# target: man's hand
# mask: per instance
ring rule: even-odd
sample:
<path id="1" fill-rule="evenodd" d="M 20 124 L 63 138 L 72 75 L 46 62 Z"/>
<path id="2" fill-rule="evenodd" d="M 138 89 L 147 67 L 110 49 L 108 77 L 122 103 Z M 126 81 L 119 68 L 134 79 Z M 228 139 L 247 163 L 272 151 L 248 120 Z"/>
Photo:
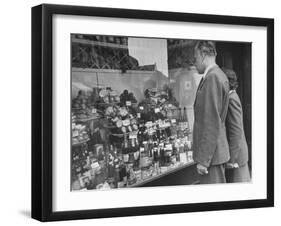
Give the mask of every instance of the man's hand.
<path id="1" fill-rule="evenodd" d="M 197 166 L 197 170 L 198 174 L 202 175 L 207 174 L 208 174 L 208 172 L 207 167 L 204 166 L 198 163 Z"/>
<path id="2" fill-rule="evenodd" d="M 238 163 L 226 163 L 226 168 L 231 169 L 239 168 L 239 167 Z"/>

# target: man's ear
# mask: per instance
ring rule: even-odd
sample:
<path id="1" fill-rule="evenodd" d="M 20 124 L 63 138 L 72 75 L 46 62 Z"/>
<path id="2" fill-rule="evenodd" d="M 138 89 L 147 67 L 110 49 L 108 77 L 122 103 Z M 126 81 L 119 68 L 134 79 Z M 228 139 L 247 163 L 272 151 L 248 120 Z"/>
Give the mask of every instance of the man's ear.
<path id="1" fill-rule="evenodd" d="M 200 53 L 200 54 L 202 58 L 202 64 L 204 62 L 206 55 L 205 53 Z"/>

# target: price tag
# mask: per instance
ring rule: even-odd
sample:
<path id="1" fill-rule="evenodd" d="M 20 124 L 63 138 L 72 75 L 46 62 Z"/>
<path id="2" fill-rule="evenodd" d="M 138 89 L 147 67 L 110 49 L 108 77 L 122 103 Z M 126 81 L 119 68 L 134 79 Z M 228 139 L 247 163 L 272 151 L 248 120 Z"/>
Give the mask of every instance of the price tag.
<path id="1" fill-rule="evenodd" d="M 190 150 L 192 146 L 191 141 L 187 140 L 187 145 Z"/>
<path id="2" fill-rule="evenodd" d="M 122 121 L 123 125 L 123 126 L 127 126 L 130 125 L 130 121 L 131 120 L 127 119 Z"/>
<path id="3" fill-rule="evenodd" d="M 187 154 L 185 153 L 180 153 L 180 162 L 185 164 L 186 162 L 187 164 Z"/>
<path id="4" fill-rule="evenodd" d="M 126 101 L 126 106 L 131 106 L 131 101 Z"/>
<path id="5" fill-rule="evenodd" d="M 95 169 L 99 167 L 99 163 L 97 162 L 95 162 L 91 164 L 92 169 Z"/>
<path id="6" fill-rule="evenodd" d="M 118 120 L 116 124 L 116 125 L 118 128 L 122 127 L 123 123 L 121 120 Z"/>
<path id="7" fill-rule="evenodd" d="M 172 124 L 173 123 L 176 123 L 176 119 L 171 119 Z"/>
<path id="8" fill-rule="evenodd" d="M 148 121 L 147 123 L 146 121 L 146 127 L 151 127 L 152 125 L 152 121 Z"/>
<path id="9" fill-rule="evenodd" d="M 170 127 L 171 126 L 170 122 L 165 122 L 166 127 Z"/>
<path id="10" fill-rule="evenodd" d="M 172 144 L 167 144 L 166 147 L 168 150 L 172 150 Z"/>
<path id="11" fill-rule="evenodd" d="M 93 114 L 96 114 L 97 113 L 97 109 L 93 108 L 92 111 Z"/>
<path id="12" fill-rule="evenodd" d="M 123 160 L 124 162 L 128 162 L 129 160 L 129 154 L 123 154 Z"/>
<path id="13" fill-rule="evenodd" d="M 90 171 L 87 171 L 83 174 L 87 177 L 91 177 Z"/>
<path id="14" fill-rule="evenodd" d="M 119 188 L 123 188 L 124 187 L 124 183 L 125 182 L 121 181 L 117 183 L 117 187 Z"/>
<path id="15" fill-rule="evenodd" d="M 165 126 L 166 125 L 162 122 L 159 123 L 159 128 L 164 128 Z"/>
<path id="16" fill-rule="evenodd" d="M 159 113 L 160 111 L 160 109 L 159 108 L 155 108 L 155 113 Z"/>
<path id="17" fill-rule="evenodd" d="M 148 128 L 148 133 L 149 135 L 153 135 L 156 131 L 155 129 L 151 128 L 149 130 Z"/>
<path id="18" fill-rule="evenodd" d="M 137 138 L 137 134 L 135 132 L 131 132 L 129 135 L 129 139 L 136 139 Z"/>

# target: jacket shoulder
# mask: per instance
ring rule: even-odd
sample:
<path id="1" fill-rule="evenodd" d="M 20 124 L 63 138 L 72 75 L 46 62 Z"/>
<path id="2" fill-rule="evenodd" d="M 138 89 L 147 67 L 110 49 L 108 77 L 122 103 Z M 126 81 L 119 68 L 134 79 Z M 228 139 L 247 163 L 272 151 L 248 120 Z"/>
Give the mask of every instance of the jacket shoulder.
<path id="1" fill-rule="evenodd" d="M 223 84 L 224 87 L 228 90 L 229 90 L 229 83 L 227 77 L 223 71 L 217 66 L 215 66 L 207 73 L 206 78 L 207 79 L 213 80 L 211 79 L 213 79 L 222 84 Z"/>
<path id="2" fill-rule="evenodd" d="M 239 105 L 241 105 L 241 102 L 239 97 L 237 93 L 236 92 L 232 92 L 229 96 L 229 101 L 235 103 Z"/>

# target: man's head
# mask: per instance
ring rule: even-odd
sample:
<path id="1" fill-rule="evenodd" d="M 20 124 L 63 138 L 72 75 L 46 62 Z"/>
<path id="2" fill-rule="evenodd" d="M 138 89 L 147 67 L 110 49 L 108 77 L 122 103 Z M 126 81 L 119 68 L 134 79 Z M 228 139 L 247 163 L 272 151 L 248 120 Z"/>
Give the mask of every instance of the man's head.
<path id="1" fill-rule="evenodd" d="M 223 71 L 226 75 L 229 81 L 229 84 L 230 90 L 234 90 L 238 87 L 238 83 L 237 78 L 235 71 L 231 70 L 233 69 L 222 68 Z"/>
<path id="2" fill-rule="evenodd" d="M 213 41 L 198 41 L 195 46 L 194 51 L 194 64 L 196 67 L 199 73 L 204 73 L 205 70 L 210 64 L 215 63 L 216 56 L 217 54 L 215 44 Z"/>

